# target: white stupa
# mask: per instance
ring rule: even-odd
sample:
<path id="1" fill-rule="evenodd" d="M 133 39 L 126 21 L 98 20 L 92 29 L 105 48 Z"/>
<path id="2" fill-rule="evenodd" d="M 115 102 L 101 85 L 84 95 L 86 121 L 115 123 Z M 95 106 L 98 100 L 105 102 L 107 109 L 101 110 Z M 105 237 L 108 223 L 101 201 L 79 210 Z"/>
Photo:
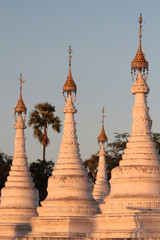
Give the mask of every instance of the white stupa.
<path id="1" fill-rule="evenodd" d="M 20 96 L 17 104 L 15 108 L 15 114 L 18 113 L 18 120 L 17 118 L 14 126 L 16 130 L 15 143 L 15 149 L 14 153 L 13 160 L 10 172 L 4 187 L 1 192 L 0 217 L 0 239 L 15 239 L 15 237 L 25 236 L 31 229 L 29 222 L 30 218 L 37 215 L 36 208 L 39 204 L 39 195 L 38 190 L 34 188 L 34 184 L 28 168 L 27 157 L 26 155 L 24 129 L 26 128 L 25 123 L 25 117 L 22 115 L 26 114 L 27 109 L 23 101 L 22 96 L 22 75 L 20 75 Z"/>
<path id="2" fill-rule="evenodd" d="M 133 120 L 131 136 L 128 140 L 127 146 L 118 167 L 114 168 L 111 173 L 111 181 L 110 179 L 111 189 L 110 194 L 104 199 L 105 203 L 101 205 L 102 215 L 97 215 L 94 221 L 94 226 L 92 232 L 88 235 L 90 239 L 98 240 L 101 239 L 141 239 L 156 240 L 160 239 L 160 174 L 159 157 L 151 136 L 151 127 L 149 121 L 148 112 L 149 108 L 147 107 L 146 96 L 149 92 L 149 89 L 147 84 L 148 68 L 148 63 L 142 50 L 141 43 L 141 39 L 142 15 L 140 15 L 139 46 L 136 56 L 130 65 L 136 79 L 132 88 L 131 91 L 135 96 L 135 104 L 133 108 Z"/>
<path id="3" fill-rule="evenodd" d="M 103 201 L 103 198 L 109 194 L 110 189 L 107 178 L 106 166 L 105 155 L 106 157 L 105 146 L 105 141 L 106 143 L 108 139 L 105 132 L 104 127 L 104 117 L 105 119 L 104 113 L 104 109 L 103 107 L 102 114 L 102 128 L 100 134 L 98 138 L 98 142 L 100 146 L 100 150 L 98 155 L 99 157 L 99 161 L 97 174 L 96 181 L 94 186 L 93 195 L 95 199 L 96 200 L 100 203 L 104 202 Z"/>
<path id="4" fill-rule="evenodd" d="M 63 111 L 65 115 L 63 135 L 59 156 L 56 167 L 48 181 L 48 189 L 47 187 L 48 194 L 47 198 L 41 203 L 42 207 L 37 208 L 38 217 L 33 218 L 31 222 L 32 228 L 32 232 L 28 235 L 28 239 L 82 239 L 91 229 L 92 224 L 90 218 L 95 214 L 99 212 L 98 203 L 93 199 L 92 192 L 93 188 L 80 156 L 76 132 L 76 124 L 74 118 L 74 114 L 77 112 L 74 106 L 75 95 L 77 90 L 77 88 L 72 77 L 71 70 L 71 48 L 69 48 L 69 71 L 67 79 L 63 88 L 64 93 L 67 93 L 66 99 L 66 105 Z"/>

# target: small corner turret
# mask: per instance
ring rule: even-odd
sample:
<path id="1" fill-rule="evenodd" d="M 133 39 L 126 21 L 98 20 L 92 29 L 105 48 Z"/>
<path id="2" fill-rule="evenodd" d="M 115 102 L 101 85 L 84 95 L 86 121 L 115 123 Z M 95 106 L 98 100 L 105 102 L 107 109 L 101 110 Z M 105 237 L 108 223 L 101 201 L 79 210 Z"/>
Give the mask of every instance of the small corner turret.
<path id="1" fill-rule="evenodd" d="M 107 177 L 107 169 L 105 156 L 106 156 L 105 148 L 105 144 L 108 140 L 107 136 L 104 129 L 104 118 L 106 117 L 104 114 L 104 107 L 102 110 L 102 127 L 101 132 L 98 138 L 97 139 L 100 146 L 100 150 L 98 154 L 99 158 L 98 169 L 97 174 L 96 181 L 94 186 L 93 195 L 95 199 L 96 200 L 100 203 L 102 203 L 104 202 L 104 198 L 109 195 L 110 189 L 110 188 Z"/>

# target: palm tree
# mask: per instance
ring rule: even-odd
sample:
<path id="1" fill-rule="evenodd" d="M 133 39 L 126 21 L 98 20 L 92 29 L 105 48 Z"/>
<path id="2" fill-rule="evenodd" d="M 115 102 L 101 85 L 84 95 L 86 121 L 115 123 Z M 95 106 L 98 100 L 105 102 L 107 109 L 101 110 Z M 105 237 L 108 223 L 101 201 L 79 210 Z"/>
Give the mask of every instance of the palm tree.
<path id="1" fill-rule="evenodd" d="M 51 125 L 54 131 L 55 130 L 58 134 L 61 130 L 61 122 L 58 116 L 54 117 L 55 107 L 56 106 L 53 106 L 47 102 L 43 103 L 40 103 L 34 106 L 35 109 L 30 113 L 28 125 L 31 126 L 33 126 L 33 134 L 34 138 L 37 138 L 39 142 L 43 145 L 43 160 L 45 160 L 45 154 L 46 148 L 50 142 L 50 141 L 47 135 L 48 126 Z"/>

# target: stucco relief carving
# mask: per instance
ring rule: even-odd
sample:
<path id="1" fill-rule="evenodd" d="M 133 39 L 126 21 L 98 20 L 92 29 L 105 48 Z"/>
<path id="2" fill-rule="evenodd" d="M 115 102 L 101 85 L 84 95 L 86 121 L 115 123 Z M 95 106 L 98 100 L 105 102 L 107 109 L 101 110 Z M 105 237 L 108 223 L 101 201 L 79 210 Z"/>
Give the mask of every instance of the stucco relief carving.
<path id="1" fill-rule="evenodd" d="M 130 174 L 130 178 L 132 175 L 132 171 L 133 173 L 133 178 L 137 172 L 139 175 L 144 174 L 149 175 L 147 176 L 151 175 L 157 177 L 159 176 L 160 178 L 160 166 L 140 166 L 134 165 L 136 166 L 132 165 L 134 166 L 120 166 L 116 169 L 113 170 L 113 172 L 116 171 L 116 177 L 118 173 L 117 172 L 121 173 L 124 176 L 123 174 L 126 173 L 126 177 L 129 172 Z"/>
<path id="2" fill-rule="evenodd" d="M 117 202 L 113 203 L 115 202 L 106 203 L 106 208 L 104 209 L 112 209 L 116 210 L 121 209 L 142 209 L 146 210 L 153 209 L 160 209 L 160 201 L 155 201 L 151 199 L 150 201 L 146 201 L 146 200 L 127 202 L 128 201 L 121 202 Z"/>
<path id="3" fill-rule="evenodd" d="M 140 132 L 145 134 L 146 133 L 150 133 L 150 129 L 148 119 L 148 107 L 147 107 L 144 105 L 138 105 L 137 107 L 137 105 L 132 108 L 133 110 L 133 119 L 132 130 L 132 134 L 135 134 Z"/>
<path id="4" fill-rule="evenodd" d="M 66 113 L 66 112 L 69 113 L 76 113 L 76 109 L 75 108 L 71 106 L 72 107 L 68 106 L 66 107 L 65 108 L 63 112 Z"/>
<path id="5" fill-rule="evenodd" d="M 26 157 L 25 144 L 25 138 L 15 138 L 15 147 L 14 158 L 20 158 L 21 157 L 26 158 L 27 156 Z"/>
<path id="6" fill-rule="evenodd" d="M 75 213 L 80 214 L 78 213 L 94 214 L 98 213 L 97 208 L 94 206 L 88 205 L 90 206 L 84 205 L 86 206 L 60 206 L 56 205 L 58 206 L 52 206 L 52 211 L 55 213 L 61 213 L 65 212 L 65 214 L 70 213 Z M 50 207 L 49 210 L 50 212 Z M 47 209 L 46 210 L 47 212 Z"/>
<path id="7" fill-rule="evenodd" d="M 63 144 L 75 145 L 79 145 L 78 144 L 76 133 L 75 126 L 73 128 L 73 123 L 71 126 L 71 124 L 67 122 L 66 127 L 64 130 L 63 140 Z"/>

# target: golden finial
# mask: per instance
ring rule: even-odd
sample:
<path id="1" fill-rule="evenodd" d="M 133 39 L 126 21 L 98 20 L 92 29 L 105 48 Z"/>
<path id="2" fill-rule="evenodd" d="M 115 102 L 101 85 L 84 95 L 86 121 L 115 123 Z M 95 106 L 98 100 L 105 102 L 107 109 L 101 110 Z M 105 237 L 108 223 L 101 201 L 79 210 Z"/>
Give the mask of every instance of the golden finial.
<path id="1" fill-rule="evenodd" d="M 139 23 L 139 45 L 138 50 L 134 59 L 131 63 L 131 72 L 133 81 L 135 80 L 134 77 L 136 75 L 136 71 L 140 71 L 141 73 L 143 70 L 143 75 L 145 80 L 147 80 L 148 72 L 148 61 L 147 61 L 143 51 L 142 50 L 142 45 L 141 41 L 142 35 L 142 15 L 141 13 L 138 21 Z"/>
<path id="2" fill-rule="evenodd" d="M 142 30 L 142 13 L 140 13 L 140 16 L 138 21 L 140 26 L 139 27 L 139 41 L 140 47 L 141 49 L 141 44 Z"/>
<path id="3" fill-rule="evenodd" d="M 22 73 L 21 73 L 19 78 L 20 82 L 20 95 L 19 99 L 15 108 L 15 114 L 17 111 L 18 114 L 24 112 L 26 115 L 27 109 L 22 98 L 22 85 L 24 82 L 22 75 Z"/>
<path id="4" fill-rule="evenodd" d="M 69 47 L 69 51 L 68 49 L 69 57 L 69 71 L 67 79 L 63 87 L 63 95 L 66 91 L 67 93 L 67 95 L 73 93 L 71 92 L 75 92 L 75 96 L 76 95 L 77 89 L 77 87 L 73 79 L 71 72 L 71 62 L 72 54 L 71 56 L 72 50 L 70 45 Z"/>
<path id="5" fill-rule="evenodd" d="M 102 113 L 102 127 L 101 132 L 98 138 L 97 137 L 98 143 L 100 142 L 105 143 L 108 139 L 105 132 L 104 127 L 104 119 L 106 116 L 104 114 L 104 108 L 103 106 Z"/>
<path id="6" fill-rule="evenodd" d="M 106 116 L 104 114 L 104 108 L 103 106 L 102 113 L 102 123 L 104 126 L 104 119 Z"/>
<path id="7" fill-rule="evenodd" d="M 69 51 L 68 49 L 69 57 L 69 69 L 71 69 L 71 60 L 72 56 L 71 53 L 72 55 L 72 50 L 70 44 L 69 46 Z"/>
<path id="8" fill-rule="evenodd" d="M 20 78 L 19 76 L 20 84 L 20 94 L 22 94 L 22 85 L 25 81 L 24 79 L 23 81 L 22 73 L 20 73 Z"/>

